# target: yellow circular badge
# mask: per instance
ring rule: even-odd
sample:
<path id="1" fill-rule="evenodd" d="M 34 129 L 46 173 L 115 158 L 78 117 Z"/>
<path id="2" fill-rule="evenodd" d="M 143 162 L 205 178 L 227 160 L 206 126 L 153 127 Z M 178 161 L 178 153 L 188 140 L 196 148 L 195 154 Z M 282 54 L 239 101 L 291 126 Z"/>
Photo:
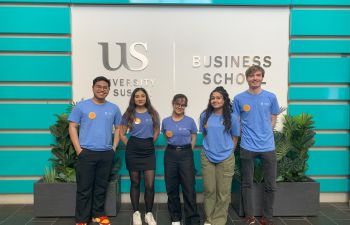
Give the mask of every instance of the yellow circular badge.
<path id="1" fill-rule="evenodd" d="M 171 138 L 173 136 L 173 132 L 171 131 L 166 131 L 165 135 L 167 136 L 165 137 Z"/>
<path id="2" fill-rule="evenodd" d="M 243 111 L 248 112 L 249 112 L 251 108 L 250 107 L 248 104 L 244 104 L 246 105 L 243 105 Z"/>
<path id="3" fill-rule="evenodd" d="M 134 121 L 135 124 L 140 124 L 141 123 L 141 119 L 139 118 L 135 118 Z"/>
<path id="4" fill-rule="evenodd" d="M 89 119 L 93 120 L 94 119 L 96 118 L 96 113 L 94 112 L 90 112 L 88 115 Z"/>

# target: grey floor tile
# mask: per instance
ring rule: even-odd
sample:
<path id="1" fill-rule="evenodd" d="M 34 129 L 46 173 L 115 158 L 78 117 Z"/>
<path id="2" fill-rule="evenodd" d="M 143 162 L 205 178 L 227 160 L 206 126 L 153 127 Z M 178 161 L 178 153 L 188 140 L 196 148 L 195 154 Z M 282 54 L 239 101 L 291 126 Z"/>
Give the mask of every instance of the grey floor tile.
<path id="1" fill-rule="evenodd" d="M 301 220 L 297 219 L 293 220 L 284 220 L 282 219 L 283 222 L 287 225 L 310 225 L 311 223 L 307 220 Z"/>
<path id="2" fill-rule="evenodd" d="M 116 217 L 109 217 L 110 220 L 113 225 L 128 225 L 132 224 L 132 217 L 133 211 L 120 211 L 117 215 Z"/>
<path id="3" fill-rule="evenodd" d="M 55 222 L 59 219 L 58 218 L 54 217 L 35 217 L 31 220 L 33 221 L 42 222 Z"/>
<path id="4" fill-rule="evenodd" d="M 22 213 L 20 210 L 14 214 L 10 216 L 0 224 L 3 225 L 23 225 L 32 220 L 33 216 L 33 214 L 29 212 L 23 211 Z"/>
<path id="5" fill-rule="evenodd" d="M 350 209 L 344 209 L 342 210 L 341 211 L 347 214 L 350 214 Z"/>
<path id="6" fill-rule="evenodd" d="M 31 221 L 26 224 L 24 225 L 51 225 L 54 223 L 52 222 L 45 222 L 35 221 Z"/>
<path id="7" fill-rule="evenodd" d="M 350 214 L 344 212 L 344 211 L 337 209 L 333 209 L 329 210 L 322 210 L 321 213 L 322 214 L 333 219 L 340 219 L 338 220 L 350 219 Z"/>
<path id="8" fill-rule="evenodd" d="M 337 224 L 328 217 L 321 215 L 320 216 L 314 217 L 307 217 L 307 220 L 313 225 L 335 225 Z"/>
<path id="9" fill-rule="evenodd" d="M 0 223 L 5 220 L 10 216 L 14 214 L 19 210 L 25 206 L 23 205 L 1 205 L 0 208 Z"/>
<path id="10" fill-rule="evenodd" d="M 335 220 L 336 224 L 339 225 L 350 225 L 350 220 Z"/>
<path id="11" fill-rule="evenodd" d="M 166 211 L 160 211 L 155 215 L 157 215 L 156 220 L 157 220 L 157 224 L 167 225 L 171 224 L 171 220 L 168 212 Z"/>
<path id="12" fill-rule="evenodd" d="M 61 217 L 63 218 L 59 218 L 55 223 L 52 224 L 55 225 L 74 225 L 75 223 L 75 218 L 73 217 Z"/>
<path id="13" fill-rule="evenodd" d="M 349 204 L 347 203 L 331 203 L 329 204 L 337 208 L 338 209 L 342 210 L 345 209 L 350 209 Z"/>

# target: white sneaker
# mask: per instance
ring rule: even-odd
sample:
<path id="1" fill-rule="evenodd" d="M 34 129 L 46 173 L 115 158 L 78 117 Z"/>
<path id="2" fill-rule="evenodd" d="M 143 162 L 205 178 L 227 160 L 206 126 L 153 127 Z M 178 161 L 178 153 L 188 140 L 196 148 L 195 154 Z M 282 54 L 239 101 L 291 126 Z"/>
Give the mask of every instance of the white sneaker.
<path id="1" fill-rule="evenodd" d="M 182 224 L 178 221 L 176 222 L 172 222 L 172 224 L 170 225 L 180 225 Z"/>
<path id="2" fill-rule="evenodd" d="M 145 219 L 146 224 L 153 225 L 157 225 L 157 224 L 154 218 L 152 213 L 150 212 L 148 212 L 147 214 L 146 212 Z"/>
<path id="3" fill-rule="evenodd" d="M 204 225 L 212 225 L 209 223 L 205 222 Z"/>
<path id="4" fill-rule="evenodd" d="M 142 225 L 141 215 L 139 211 L 135 211 L 133 214 L 133 225 Z"/>

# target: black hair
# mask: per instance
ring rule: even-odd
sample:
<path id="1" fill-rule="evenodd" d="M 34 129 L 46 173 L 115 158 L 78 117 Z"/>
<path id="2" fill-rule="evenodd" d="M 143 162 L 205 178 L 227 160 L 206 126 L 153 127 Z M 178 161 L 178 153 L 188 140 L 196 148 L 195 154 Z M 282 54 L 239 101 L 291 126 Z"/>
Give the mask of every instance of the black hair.
<path id="1" fill-rule="evenodd" d="M 93 87 L 97 82 L 102 81 L 106 81 L 104 82 L 108 83 L 108 88 L 109 86 L 110 88 L 111 84 L 110 80 L 103 76 L 98 76 L 100 77 L 96 77 L 93 81 Z"/>
<path id="2" fill-rule="evenodd" d="M 223 97 L 224 101 L 223 110 L 223 117 L 224 119 L 223 124 L 225 127 L 224 131 L 229 133 L 231 130 L 231 114 L 233 111 L 231 100 L 230 101 L 229 95 L 225 89 L 221 86 L 217 87 L 210 93 L 209 100 L 207 107 L 203 112 L 205 117 L 204 118 L 203 125 L 207 124 L 207 122 L 212 113 L 213 113 L 214 109 L 211 104 L 211 98 L 214 92 L 216 92 L 220 93 Z M 204 126 L 203 134 L 205 136 L 207 133 L 206 129 Z"/>
<path id="3" fill-rule="evenodd" d="M 145 107 L 146 107 L 149 114 L 151 115 L 153 123 L 153 129 L 156 130 L 159 126 L 159 116 L 158 112 L 154 109 L 151 103 L 149 96 L 147 92 L 144 88 L 136 88 L 132 93 L 130 98 L 129 105 L 127 109 L 123 115 L 123 118 L 127 121 L 128 127 L 130 130 L 132 127 L 132 123 L 134 122 L 136 109 L 135 98 L 136 92 L 141 91 L 146 95 L 146 100 Z"/>

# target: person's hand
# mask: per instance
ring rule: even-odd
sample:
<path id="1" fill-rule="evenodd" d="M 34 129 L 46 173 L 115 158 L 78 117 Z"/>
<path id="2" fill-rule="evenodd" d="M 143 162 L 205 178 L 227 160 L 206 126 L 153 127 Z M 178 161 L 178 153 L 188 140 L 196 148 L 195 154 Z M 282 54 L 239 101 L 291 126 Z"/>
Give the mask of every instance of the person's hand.
<path id="1" fill-rule="evenodd" d="M 81 147 L 80 149 L 76 151 L 78 157 L 80 155 L 83 150 Z"/>

